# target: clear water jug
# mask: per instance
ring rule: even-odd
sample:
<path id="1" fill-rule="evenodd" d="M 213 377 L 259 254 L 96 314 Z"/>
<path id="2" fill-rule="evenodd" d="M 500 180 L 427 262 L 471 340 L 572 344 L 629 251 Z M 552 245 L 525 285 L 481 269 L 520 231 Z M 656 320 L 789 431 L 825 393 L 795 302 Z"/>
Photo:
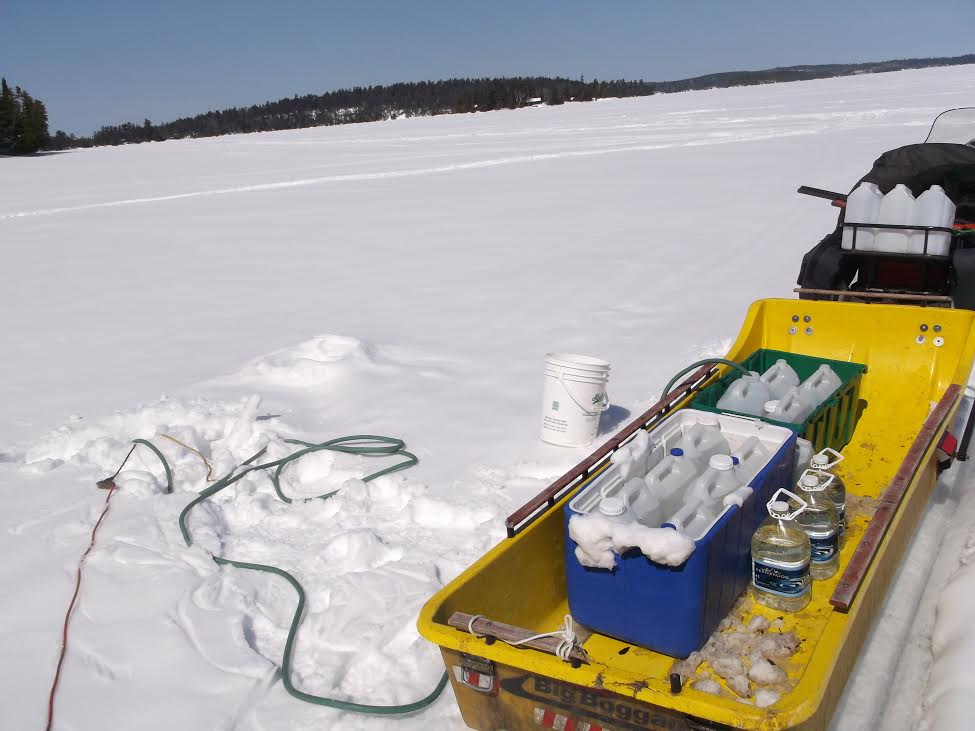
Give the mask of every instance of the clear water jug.
<path id="1" fill-rule="evenodd" d="M 806 507 L 805 500 L 781 488 L 773 496 L 767 507 L 769 516 L 756 531 L 751 543 L 752 577 L 751 592 L 755 600 L 775 610 L 793 612 L 801 610 L 809 603 L 811 583 L 810 575 L 811 547 L 809 536 L 794 522 Z M 784 498 L 789 498 L 800 505 L 793 511 L 790 505 Z"/>
<path id="2" fill-rule="evenodd" d="M 796 464 L 794 474 L 792 481 L 793 484 L 798 483 L 802 474 L 807 468 L 814 453 L 812 442 L 797 436 L 796 445 Z"/>
<path id="3" fill-rule="evenodd" d="M 821 364 L 815 372 L 801 384 L 800 389 L 805 400 L 815 408 L 829 398 L 842 384 L 842 380 L 832 369 L 828 364 Z"/>
<path id="4" fill-rule="evenodd" d="M 685 456 L 681 448 L 674 448 L 669 455 L 665 456 L 654 468 L 649 471 L 645 479 L 645 483 L 649 491 L 656 497 L 660 504 L 660 509 L 664 515 L 671 515 L 680 503 L 683 492 L 687 485 L 701 473 L 703 467 L 698 461 Z"/>
<path id="5" fill-rule="evenodd" d="M 817 476 L 807 471 L 802 476 L 799 485 L 807 505 L 803 512 L 795 520 L 808 536 L 811 544 L 811 555 L 810 574 L 815 581 L 829 578 L 837 572 L 839 563 L 839 522 L 835 505 L 825 494 L 823 485 Z"/>
<path id="6" fill-rule="evenodd" d="M 814 407 L 806 398 L 799 388 L 793 388 L 781 400 L 773 400 L 766 403 L 764 408 L 766 417 L 776 421 L 793 424 L 802 422 L 812 411 Z"/>
<path id="7" fill-rule="evenodd" d="M 844 221 L 848 223 L 877 223 L 883 194 L 875 183 L 863 182 L 848 196 L 845 209 Z M 856 227 L 855 247 L 857 251 L 870 251 L 875 250 L 875 239 L 877 228 Z M 854 229 L 850 227 L 844 227 L 841 245 L 843 249 L 849 250 L 854 248 Z"/>
<path id="8" fill-rule="evenodd" d="M 754 373 L 748 376 L 743 376 L 733 381 L 717 402 L 717 408 L 757 416 L 761 416 L 763 404 L 772 398 L 768 384 L 757 374 Z"/>
<path id="9" fill-rule="evenodd" d="M 687 429 L 676 446 L 682 450 L 684 456 L 702 462 L 701 470 L 713 454 L 730 454 L 729 444 L 722 434 L 716 415 L 703 413 L 698 416 L 698 421 Z"/>
<path id="10" fill-rule="evenodd" d="M 741 485 L 733 458 L 727 455 L 720 454 L 711 456 L 708 466 L 700 476 L 692 482 L 688 490 L 688 496 L 694 499 L 716 501 L 720 503 L 725 496 L 735 491 Z"/>
<path id="11" fill-rule="evenodd" d="M 698 540 L 704 536 L 709 528 L 724 508 L 723 504 L 719 501 L 708 498 L 688 498 L 677 512 L 665 522 L 672 525 L 693 540 Z"/>
<path id="12" fill-rule="evenodd" d="M 629 478 L 620 491 L 636 521 L 649 527 L 658 527 L 663 519 L 659 497 L 647 486 L 644 478 Z"/>
<path id="13" fill-rule="evenodd" d="M 955 204 L 950 200 L 941 186 L 934 185 L 917 198 L 915 224 L 919 226 L 930 226 L 952 228 L 955 215 Z M 944 232 L 928 232 L 927 254 L 931 255 L 944 256 L 949 253 L 951 234 Z M 910 253 L 919 254 L 925 253 L 924 249 L 925 231 L 915 231 L 911 236 Z"/>
<path id="14" fill-rule="evenodd" d="M 702 501 L 699 497 L 695 498 L 686 495 L 684 501 L 673 515 L 672 515 L 665 521 L 665 525 L 671 525 L 679 531 L 686 533 L 686 525 L 692 521 L 695 514 Z"/>
<path id="15" fill-rule="evenodd" d="M 757 474 L 768 461 L 770 456 L 769 451 L 757 436 L 752 436 L 747 438 L 733 454 L 733 458 L 738 459 L 739 463 L 737 470 L 737 474 L 748 479 Z"/>
<path id="16" fill-rule="evenodd" d="M 780 399 L 787 394 L 789 390 L 799 385 L 800 379 L 794 370 L 785 359 L 778 359 L 775 364 L 762 374 L 761 380 L 768 385 L 770 396 L 765 400 Z M 756 411 L 754 415 L 760 415 L 761 411 Z"/>
<path id="17" fill-rule="evenodd" d="M 837 510 L 839 525 L 839 540 L 841 549 L 845 536 L 846 521 L 845 512 L 846 491 L 844 482 L 836 472 L 835 468 L 844 458 L 838 451 L 828 448 L 812 456 L 809 461 L 809 471 L 817 476 L 822 484 L 825 494 L 833 503 Z"/>
<path id="18" fill-rule="evenodd" d="M 616 465 L 621 479 L 625 481 L 633 477 L 643 478 L 648 472 L 648 460 L 651 450 L 651 445 L 648 432 L 641 429 L 636 434 L 628 443 L 619 447 L 610 457 L 610 462 Z"/>
<path id="19" fill-rule="evenodd" d="M 692 518 L 686 527 L 685 532 L 691 539 L 698 540 L 704 537 L 711 526 L 724 509 L 723 502 L 712 499 L 710 500 L 702 500 L 698 506 Z"/>
<path id="20" fill-rule="evenodd" d="M 905 184 L 899 184 L 885 195 L 879 208 L 878 223 L 882 224 L 913 225 L 915 215 L 915 198 Z M 875 241 L 876 250 L 889 253 L 907 253 L 911 234 L 910 230 L 895 230 L 879 229 Z"/>

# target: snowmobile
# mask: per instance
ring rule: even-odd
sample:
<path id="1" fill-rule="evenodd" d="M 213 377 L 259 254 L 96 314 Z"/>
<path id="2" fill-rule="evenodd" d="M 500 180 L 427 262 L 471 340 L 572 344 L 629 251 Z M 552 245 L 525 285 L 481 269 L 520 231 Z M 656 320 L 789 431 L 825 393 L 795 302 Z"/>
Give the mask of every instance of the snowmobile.
<path id="1" fill-rule="evenodd" d="M 921 305 L 975 309 L 975 203 L 975 107 L 947 110 L 937 116 L 924 143 L 904 146 L 884 153 L 854 187 L 863 182 L 876 183 L 884 194 L 904 182 L 916 196 L 933 185 L 941 185 L 958 207 L 951 246 L 946 255 L 918 254 L 893 254 L 875 251 L 843 250 L 841 243 L 845 222 L 843 211 L 838 217 L 836 228 L 804 256 L 799 274 L 797 291 L 801 299 L 827 299 L 843 301 L 911 302 Z M 797 192 L 831 200 L 836 207 L 844 208 L 847 195 L 802 185 Z M 903 226 L 882 226 L 923 231 L 925 227 Z"/>
<path id="2" fill-rule="evenodd" d="M 718 673 L 707 687 L 689 676 L 713 670 L 706 658 L 697 668 L 680 670 L 683 655 L 667 654 L 582 626 L 572 627 L 566 562 L 572 553 L 565 512 L 570 500 L 614 468 L 613 456 L 645 431 L 651 436 L 680 410 L 700 404 L 708 388 L 732 376 L 729 364 L 701 364 L 653 405 L 506 520 L 508 537 L 429 599 L 417 621 L 421 634 L 440 648 L 457 703 L 467 726 L 484 731 L 523 731 L 550 728 L 579 731 L 665 729 L 672 731 L 717 731 L 721 729 L 826 729 L 848 682 L 861 647 L 877 619 L 885 595 L 943 469 L 964 452 L 952 435 L 970 410 L 963 402 L 975 355 L 975 252 L 957 238 L 940 274 L 914 272 L 896 280 L 879 261 L 874 269 L 864 254 L 839 248 L 839 227 L 807 255 L 800 275 L 800 299 L 767 299 L 753 302 L 725 361 L 740 364 L 762 351 L 862 365 L 851 403 L 827 402 L 821 420 L 845 459 L 837 468 L 846 485 L 848 504 L 846 535 L 835 576 L 813 582 L 808 607 L 788 614 L 749 600 L 742 586 L 721 589 L 742 596 L 708 640 L 751 626 L 797 638 L 793 653 L 775 662 L 784 677 L 772 702 L 761 703 L 746 689 L 735 689 Z M 944 139 L 967 127 L 958 120 L 975 120 L 973 110 L 953 110 L 938 117 L 925 143 L 886 153 L 865 177 L 887 187 L 906 180 L 920 188 L 938 180 L 956 198 L 962 226 L 975 219 L 975 148 L 968 144 L 975 136 Z M 703 552 L 711 532 L 745 525 L 743 517 L 755 504 L 729 505 L 695 549 Z M 669 601 L 635 607 L 647 623 L 667 623 Z M 792 449 L 786 471 L 791 475 L 798 458 Z M 803 435 L 820 441 L 811 424 Z M 682 569 L 669 570 L 679 580 Z"/>

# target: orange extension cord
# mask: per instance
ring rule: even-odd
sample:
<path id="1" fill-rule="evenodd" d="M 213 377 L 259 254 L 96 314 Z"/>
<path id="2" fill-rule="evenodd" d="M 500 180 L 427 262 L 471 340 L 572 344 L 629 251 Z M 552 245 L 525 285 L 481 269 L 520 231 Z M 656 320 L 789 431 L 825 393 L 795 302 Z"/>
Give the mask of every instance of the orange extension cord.
<path id="1" fill-rule="evenodd" d="M 47 722 L 45 727 L 46 731 L 51 731 L 53 722 L 54 703 L 64 661 L 68 642 L 68 632 L 69 624 L 80 590 L 82 575 L 82 567 L 95 544 L 96 536 L 98 530 L 109 510 L 111 499 L 117 488 L 113 478 L 119 473 L 117 471 L 115 476 L 99 483 L 99 487 L 107 489 L 107 493 L 103 510 L 92 530 L 89 543 L 78 564 L 76 574 L 76 581 L 73 595 L 65 615 L 62 632 L 62 640 L 60 654 L 49 696 Z"/>

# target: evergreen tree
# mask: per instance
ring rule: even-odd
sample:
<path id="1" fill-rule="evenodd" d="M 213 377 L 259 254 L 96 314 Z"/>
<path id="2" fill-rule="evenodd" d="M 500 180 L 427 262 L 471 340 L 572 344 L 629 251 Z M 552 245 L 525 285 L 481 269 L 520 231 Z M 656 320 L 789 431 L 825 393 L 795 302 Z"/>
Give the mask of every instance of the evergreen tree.
<path id="1" fill-rule="evenodd" d="M 39 100 L 35 100 L 34 115 L 34 124 L 37 130 L 39 144 L 37 149 L 44 149 L 50 144 L 49 121 L 48 115 L 45 104 Z"/>
<path id="2" fill-rule="evenodd" d="M 49 143 L 48 123 L 46 109 L 42 102 L 36 100 L 26 91 L 17 87 L 16 94 L 19 102 L 17 115 L 15 124 L 16 136 L 14 144 L 14 151 L 23 154 L 29 154 L 37 151 Z"/>
<path id="3" fill-rule="evenodd" d="M 22 152 L 20 142 L 23 135 L 25 119 L 24 105 L 26 101 L 30 99 L 29 94 L 25 101 L 25 92 L 19 86 L 15 86 L 13 94 L 14 106 L 14 114 L 12 127 L 13 149 L 14 152 Z"/>
<path id="4" fill-rule="evenodd" d="M 0 79 L 0 153 L 12 150 L 15 142 L 14 133 L 14 126 L 17 110 L 13 94 L 10 89 L 5 78 Z"/>
<path id="5" fill-rule="evenodd" d="M 62 130 L 57 130 L 53 136 L 51 142 L 50 147 L 55 150 L 65 150 L 75 146 L 77 141 L 74 135 L 69 135 Z"/>
<path id="6" fill-rule="evenodd" d="M 27 91 L 17 85 L 12 92 L 4 78 L 0 82 L 0 152 L 4 153 L 25 154 L 32 153 L 50 144 L 46 106 L 39 100 L 34 99 Z"/>

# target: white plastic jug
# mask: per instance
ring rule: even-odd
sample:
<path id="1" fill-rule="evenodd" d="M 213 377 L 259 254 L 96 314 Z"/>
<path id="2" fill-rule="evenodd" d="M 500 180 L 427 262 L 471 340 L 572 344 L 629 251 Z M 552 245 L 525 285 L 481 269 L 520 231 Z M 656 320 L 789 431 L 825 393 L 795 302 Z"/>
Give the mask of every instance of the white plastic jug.
<path id="1" fill-rule="evenodd" d="M 844 221 L 850 223 L 877 223 L 881 203 L 884 196 L 880 189 L 875 183 L 863 182 L 848 196 L 845 209 Z M 875 249 L 875 237 L 877 229 L 862 227 L 857 227 L 855 242 L 857 251 L 871 251 Z M 853 248 L 854 240 L 854 229 L 850 227 L 844 227 L 841 245 L 843 249 L 849 250 Z"/>
<path id="2" fill-rule="evenodd" d="M 940 186 L 934 184 L 917 198 L 915 224 L 921 226 L 932 226 L 949 228 L 953 226 L 955 214 L 955 205 L 948 197 Z M 931 255 L 944 256 L 948 254 L 951 234 L 944 232 L 928 232 L 927 254 Z M 915 231 L 911 238 L 910 253 L 920 254 L 925 253 L 924 248 L 925 231 Z"/>
<path id="3" fill-rule="evenodd" d="M 754 475 L 768 462 L 769 452 L 757 436 L 751 436 L 746 439 L 737 450 L 733 451 L 733 457 L 740 461 L 737 470 L 738 474 L 749 478 Z"/>
<path id="4" fill-rule="evenodd" d="M 664 515 L 672 513 L 680 502 L 680 498 L 686 486 L 700 474 L 702 467 L 697 461 L 686 456 L 681 448 L 673 448 L 670 455 L 665 457 L 652 469 L 648 473 L 645 479 L 645 483 L 650 492 L 656 496 L 659 501 L 661 510 Z"/>
<path id="5" fill-rule="evenodd" d="M 696 423 L 686 430 L 677 445 L 682 451 L 685 456 L 704 463 L 714 454 L 730 454 L 728 442 L 721 433 L 719 424 L 716 415 L 701 413 Z M 703 469 L 703 463 L 699 469 Z"/>
<path id="6" fill-rule="evenodd" d="M 765 402 L 772 398 L 770 392 L 768 384 L 755 372 L 748 376 L 743 376 L 732 382 L 725 392 L 719 399 L 716 405 L 719 409 L 760 416 Z"/>
<path id="7" fill-rule="evenodd" d="M 718 453 L 710 458 L 708 467 L 690 486 L 688 490 L 688 498 L 703 500 L 713 500 L 719 502 L 728 494 L 735 491 L 741 484 L 732 457 Z"/>
<path id="8" fill-rule="evenodd" d="M 687 536 L 695 540 L 702 538 L 705 534 L 708 528 L 722 511 L 724 507 L 721 501 L 715 500 L 702 500 L 698 506 L 693 517 L 686 525 L 684 530 Z"/>
<path id="9" fill-rule="evenodd" d="M 813 410 L 831 396 L 842 384 L 842 380 L 832 369 L 829 365 L 824 363 L 807 379 L 800 386 L 801 395 L 811 406 Z"/>
<path id="10" fill-rule="evenodd" d="M 679 531 L 684 531 L 685 525 L 692 520 L 701 502 L 701 498 L 692 498 L 687 496 L 683 502 L 675 512 L 666 520 L 666 524 L 672 525 Z"/>
<path id="11" fill-rule="evenodd" d="M 799 388 L 794 388 L 780 400 L 773 400 L 766 403 L 765 407 L 766 417 L 773 420 L 791 424 L 800 423 L 812 412 L 813 408 L 803 397 L 802 393 Z"/>
<path id="12" fill-rule="evenodd" d="M 621 493 L 628 505 L 635 519 L 642 524 L 651 527 L 658 527 L 663 519 L 659 497 L 648 487 L 644 479 L 635 477 L 628 480 L 621 489 Z"/>
<path id="13" fill-rule="evenodd" d="M 775 364 L 762 374 L 761 380 L 768 385 L 770 396 L 764 400 L 781 399 L 790 389 L 799 385 L 800 379 L 794 370 L 785 359 L 778 359 Z M 756 411 L 754 415 L 760 415 L 762 411 Z"/>
<path id="14" fill-rule="evenodd" d="M 807 468 L 814 453 L 812 442 L 797 436 L 796 445 L 796 465 L 792 482 L 794 484 L 798 482 L 803 471 Z"/>
<path id="15" fill-rule="evenodd" d="M 633 477 L 643 478 L 649 469 L 647 464 L 651 449 L 651 445 L 648 432 L 641 429 L 636 434 L 628 443 L 619 447 L 610 457 L 610 462 L 616 465 L 621 479 L 625 481 Z"/>
<path id="16" fill-rule="evenodd" d="M 690 538 L 696 540 L 702 537 L 707 528 L 724 508 L 722 502 L 706 498 L 688 496 L 678 510 L 666 520 L 666 524 L 674 526 L 677 530 L 682 532 Z"/>
<path id="17" fill-rule="evenodd" d="M 620 523 L 631 523 L 635 522 L 634 516 L 627 508 L 626 503 L 623 498 L 616 496 L 606 496 L 601 499 L 599 505 L 599 513 L 613 522 Z"/>
<path id="18" fill-rule="evenodd" d="M 878 218 L 878 223 L 885 224 L 910 225 L 914 223 L 915 213 L 915 198 L 905 184 L 898 184 L 895 188 L 886 194 L 881 203 Z M 875 239 L 876 245 L 876 250 L 891 253 L 907 253 L 911 234 L 910 230 L 891 230 L 879 229 Z"/>

